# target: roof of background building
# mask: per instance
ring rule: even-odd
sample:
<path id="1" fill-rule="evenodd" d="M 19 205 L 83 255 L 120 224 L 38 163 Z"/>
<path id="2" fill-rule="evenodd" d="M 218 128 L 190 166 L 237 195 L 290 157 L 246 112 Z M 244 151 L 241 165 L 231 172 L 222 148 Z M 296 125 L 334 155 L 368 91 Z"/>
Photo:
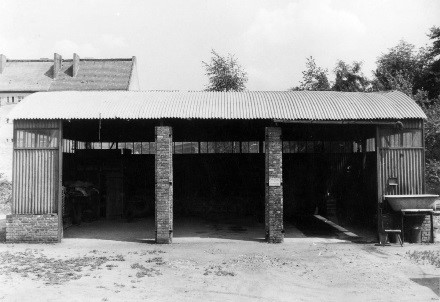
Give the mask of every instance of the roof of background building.
<path id="1" fill-rule="evenodd" d="M 61 69 L 57 76 L 50 85 L 49 91 L 80 90 L 124 90 L 128 89 L 133 66 L 133 59 L 81 59 L 78 74 L 74 77 L 72 77 L 72 60 L 67 61 L 63 61 Z"/>
<path id="2" fill-rule="evenodd" d="M 216 92 L 140 91 L 83 91 L 65 92 L 36 93 L 26 97 L 10 114 L 10 118 L 15 119 L 156 119 L 164 118 L 199 119 L 269 119 L 292 120 L 388 120 L 411 119 L 426 119 L 424 112 L 411 98 L 400 92 L 395 91 L 380 93 L 370 93 L 321 91 L 237 92 Z"/>
<path id="3" fill-rule="evenodd" d="M 6 65 L 2 73 L 0 73 L 0 92 L 25 92 L 72 90 L 128 90 L 135 62 L 135 57 L 128 59 L 80 59 L 78 73 L 74 78 L 72 75 L 72 68 L 73 60 L 63 60 L 61 68 L 55 79 L 53 75 L 53 60 L 46 59 L 38 60 L 7 60 Z"/>
<path id="4" fill-rule="evenodd" d="M 53 80 L 52 75 L 52 69 L 53 61 L 47 60 L 8 60 L 4 70 L 0 75 L 0 91 L 48 91 Z"/>

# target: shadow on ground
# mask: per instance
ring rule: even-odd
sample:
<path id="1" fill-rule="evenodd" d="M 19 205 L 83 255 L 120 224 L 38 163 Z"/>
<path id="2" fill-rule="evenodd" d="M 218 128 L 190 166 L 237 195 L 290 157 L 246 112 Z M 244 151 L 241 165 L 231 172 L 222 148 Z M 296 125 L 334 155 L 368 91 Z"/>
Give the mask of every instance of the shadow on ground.
<path id="1" fill-rule="evenodd" d="M 265 230 L 264 223 L 255 221 L 254 217 L 240 218 L 221 218 L 205 219 L 197 217 L 179 217 L 174 220 L 174 230 L 173 237 L 175 241 L 181 240 L 186 241 L 190 239 L 227 240 L 264 242 Z M 80 238 L 123 241 L 154 243 L 155 233 L 155 229 L 154 218 L 145 218 L 128 222 L 124 219 L 111 221 L 105 220 L 101 220 L 70 227 L 64 231 L 64 238 Z M 285 221 L 285 239 L 316 237 L 330 239 L 340 239 L 349 240 L 355 242 L 362 242 L 362 238 L 351 238 L 327 224 L 312 216 L 300 218 L 293 221 Z"/>
<path id="2" fill-rule="evenodd" d="M 411 278 L 412 281 L 418 284 L 429 288 L 438 296 L 440 296 L 440 278 L 438 277 L 432 277 L 430 278 Z"/>
<path id="3" fill-rule="evenodd" d="M 198 240 L 231 240 L 244 241 L 265 242 L 265 230 L 264 223 L 255 221 L 254 217 L 240 218 L 224 218 L 204 219 L 196 217 L 182 217 L 174 219 L 174 231 L 173 238 L 177 241 L 181 240 L 188 241 L 191 239 Z M 154 218 L 150 218 L 136 219 L 130 222 L 124 219 L 116 220 L 102 220 L 90 222 L 72 226 L 64 230 L 64 238 L 75 238 L 109 240 L 117 241 L 151 243 L 155 243 L 155 229 Z M 357 243 L 362 243 L 371 242 L 371 238 L 366 238 L 369 236 L 350 237 L 312 216 L 296 218 L 292 221 L 285 221 L 285 239 L 309 238 L 341 239 Z M 6 238 L 6 222 L 3 218 L 0 222 L 0 242 L 5 242 Z"/>

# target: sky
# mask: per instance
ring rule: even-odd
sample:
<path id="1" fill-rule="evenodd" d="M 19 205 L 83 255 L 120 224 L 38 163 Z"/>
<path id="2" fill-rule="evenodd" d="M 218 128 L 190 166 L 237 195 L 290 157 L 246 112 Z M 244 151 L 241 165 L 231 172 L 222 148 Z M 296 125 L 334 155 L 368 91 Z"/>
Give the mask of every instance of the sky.
<path id="1" fill-rule="evenodd" d="M 299 84 L 307 57 L 313 56 L 318 65 L 329 69 L 331 78 L 336 61 L 341 59 L 347 62 L 362 61 L 364 73 L 370 77 L 377 57 L 395 45 L 402 39 L 420 48 L 430 42 L 426 35 L 432 26 L 440 26 L 440 0 L 299 0 L 295 1 L 281 0 L 274 1 L 264 0 L 175 0 L 148 1 L 134 0 L 28 0 L 0 0 L 0 52 L 12 59 L 26 59 L 53 58 L 53 53 L 58 52 L 65 58 L 71 59 L 75 51 L 80 57 L 104 58 L 137 57 L 141 90 L 203 90 L 208 83 L 202 61 L 209 61 L 212 48 L 221 55 L 234 54 L 248 74 L 247 90 L 286 90 Z"/>

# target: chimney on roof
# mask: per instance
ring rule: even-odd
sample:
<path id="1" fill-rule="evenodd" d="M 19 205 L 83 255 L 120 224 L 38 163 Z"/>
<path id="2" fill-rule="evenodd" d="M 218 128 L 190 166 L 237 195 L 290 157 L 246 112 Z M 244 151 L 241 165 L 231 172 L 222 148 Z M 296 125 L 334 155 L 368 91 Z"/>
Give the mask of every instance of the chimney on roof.
<path id="1" fill-rule="evenodd" d="M 61 55 L 54 53 L 54 57 L 53 74 L 53 78 L 56 78 L 57 76 L 57 75 L 61 69 L 62 59 Z"/>
<path id="2" fill-rule="evenodd" d="M 5 55 L 1 54 L 0 55 L 0 74 L 3 73 L 4 70 L 6 66 L 6 63 L 7 59 Z"/>
<path id="3" fill-rule="evenodd" d="M 79 57 L 75 52 L 73 55 L 72 76 L 72 77 L 76 77 L 79 69 L 80 58 Z"/>

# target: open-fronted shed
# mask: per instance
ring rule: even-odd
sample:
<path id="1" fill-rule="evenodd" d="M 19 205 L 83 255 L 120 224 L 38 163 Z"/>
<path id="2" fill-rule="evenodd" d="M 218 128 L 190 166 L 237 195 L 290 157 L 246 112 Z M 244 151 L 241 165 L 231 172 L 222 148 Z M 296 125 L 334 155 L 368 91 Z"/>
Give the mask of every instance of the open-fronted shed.
<path id="1" fill-rule="evenodd" d="M 93 92 L 69 91 L 36 93 L 25 98 L 9 116 L 14 120 L 13 213 L 9 218 L 7 237 L 9 241 L 62 240 L 62 187 L 64 183 L 79 179 L 100 184 L 100 190 L 106 192 L 104 206 L 96 210 L 99 216 L 103 207 L 107 218 L 122 216 L 138 197 L 154 200 L 157 242 L 171 243 L 173 231 L 173 214 L 211 211 L 264 216 L 266 237 L 269 242 L 282 242 L 284 235 L 283 221 L 299 215 L 312 214 L 317 211 L 328 216 L 338 213 L 346 219 L 364 219 L 382 229 L 383 196 L 389 194 L 424 194 L 424 156 L 423 125 L 426 115 L 413 100 L 401 92 L 365 93 L 300 91 L 264 92 L 97 91 Z M 32 221 L 36 228 L 28 229 L 24 221 Z M 239 196 L 242 203 L 224 202 Z"/>

